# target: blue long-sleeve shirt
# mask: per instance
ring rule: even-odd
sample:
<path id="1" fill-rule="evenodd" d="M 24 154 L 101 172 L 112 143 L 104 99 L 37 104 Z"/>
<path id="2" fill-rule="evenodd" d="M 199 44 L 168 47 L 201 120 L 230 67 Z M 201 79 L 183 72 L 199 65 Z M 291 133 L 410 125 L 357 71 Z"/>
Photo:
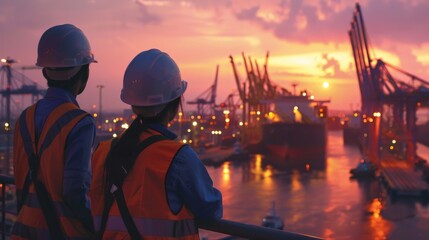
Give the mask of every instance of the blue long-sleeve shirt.
<path id="1" fill-rule="evenodd" d="M 173 160 L 166 177 L 166 183 L 167 199 L 169 206 L 173 213 L 178 213 L 184 204 L 191 211 L 197 219 L 221 219 L 223 214 L 222 197 L 221 192 L 217 189 L 213 187 L 213 183 L 205 167 L 193 149 L 188 145 L 186 145 L 180 149 Z M 149 127 L 159 132 L 170 139 L 176 139 L 177 135 L 161 124 L 150 124 Z"/>
<path id="2" fill-rule="evenodd" d="M 90 201 L 88 196 L 88 192 L 90 188 L 91 177 L 92 173 L 90 160 L 95 140 L 95 133 L 96 129 L 94 121 L 91 116 L 85 117 L 76 124 L 67 137 L 66 144 L 64 151 L 65 162 L 63 180 L 63 195 L 64 201 L 71 209 L 77 218 L 86 226 L 91 230 L 93 229 L 93 222 L 90 209 Z M 36 136 L 40 136 L 44 123 L 51 112 L 58 106 L 66 102 L 71 102 L 79 106 L 74 95 L 62 89 L 52 87 L 47 90 L 45 97 L 38 103 L 36 110 Z"/>

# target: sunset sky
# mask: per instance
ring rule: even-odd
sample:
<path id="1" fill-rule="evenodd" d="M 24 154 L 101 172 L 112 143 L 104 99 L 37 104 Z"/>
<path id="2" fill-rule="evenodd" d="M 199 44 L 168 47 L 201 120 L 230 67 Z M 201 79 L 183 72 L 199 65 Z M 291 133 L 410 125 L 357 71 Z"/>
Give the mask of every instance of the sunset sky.
<path id="1" fill-rule="evenodd" d="M 330 109 L 349 110 L 360 106 L 360 96 L 348 33 L 356 1 L 346 0 L 191 0 L 184 1 L 162 0 L 158 1 L 128 0 L 22 0 L 16 1 L 0 0 L 0 58 L 10 57 L 19 61 L 13 68 L 34 65 L 39 38 L 46 29 L 56 24 L 71 23 L 82 29 L 89 39 L 98 63 L 91 65 L 90 80 L 86 91 L 77 98 L 82 108 L 89 110 L 94 104 L 98 106 L 98 85 L 103 84 L 103 110 L 117 110 L 127 108 L 119 99 L 123 74 L 130 60 L 142 50 L 157 48 L 168 53 L 179 64 L 183 79 L 190 83 L 184 99 L 190 102 L 214 83 L 216 65 L 220 64 L 217 103 L 224 101 L 227 95 L 237 90 L 229 57 L 233 56 L 242 81 L 246 80 L 241 53 L 258 60 L 260 67 L 264 63 L 265 55 L 269 50 L 268 70 L 272 81 L 292 91 L 292 83 L 298 84 L 297 90 L 307 89 L 318 99 L 331 99 Z M 429 0 L 367 0 L 360 1 L 373 55 L 416 75 L 429 81 Z M 24 74 L 45 88 L 45 81 L 39 70 L 25 70 Z M 323 88 L 323 82 L 329 82 L 329 88 Z M 190 110 L 195 106 L 187 106 L 184 110 Z"/>

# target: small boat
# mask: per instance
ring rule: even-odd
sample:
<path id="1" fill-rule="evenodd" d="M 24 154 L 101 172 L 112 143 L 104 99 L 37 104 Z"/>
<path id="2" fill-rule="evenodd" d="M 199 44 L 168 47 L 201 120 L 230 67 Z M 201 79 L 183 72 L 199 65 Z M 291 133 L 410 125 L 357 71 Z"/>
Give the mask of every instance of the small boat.
<path id="1" fill-rule="evenodd" d="M 263 218 L 261 226 L 266 227 L 282 230 L 283 230 L 284 224 L 283 219 L 276 215 L 275 210 L 275 203 L 273 200 L 273 203 L 271 211 Z"/>
<path id="2" fill-rule="evenodd" d="M 358 164 L 356 168 L 350 170 L 351 175 L 352 173 L 352 178 L 360 178 L 371 177 L 375 177 L 376 172 L 377 168 L 376 165 L 365 159 L 361 159 Z"/>

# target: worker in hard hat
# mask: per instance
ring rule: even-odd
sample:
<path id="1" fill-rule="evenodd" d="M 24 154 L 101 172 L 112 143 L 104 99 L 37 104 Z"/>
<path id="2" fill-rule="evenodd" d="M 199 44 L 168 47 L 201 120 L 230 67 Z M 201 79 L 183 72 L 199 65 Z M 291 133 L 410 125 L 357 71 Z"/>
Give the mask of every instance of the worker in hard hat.
<path id="1" fill-rule="evenodd" d="M 187 82 L 182 80 L 179 68 L 175 62 L 168 54 L 156 49 L 152 49 L 140 53 L 132 60 L 125 71 L 120 99 L 131 106 L 136 118 L 127 130 L 118 138 L 101 143 L 95 151 L 92 159 L 93 177 L 90 194 L 92 202 L 98 202 L 92 208 L 96 230 L 103 239 L 199 239 L 198 230 L 194 219 L 220 219 L 223 213 L 221 192 L 216 189 L 205 167 L 191 147 L 176 140 L 176 135 L 167 128 L 167 124 L 176 116 L 184 93 L 187 87 Z"/>
<path id="2" fill-rule="evenodd" d="M 36 65 L 42 67 L 43 74 L 47 81 L 48 88 L 45 96 L 36 103 L 23 111 L 16 123 L 14 134 L 14 150 L 13 154 L 15 183 L 17 190 L 18 213 L 17 218 L 12 230 L 12 239 L 94 239 L 94 228 L 88 193 L 91 180 L 91 155 L 94 142 L 96 129 L 94 119 L 86 112 L 80 109 L 76 96 L 84 91 L 89 75 L 89 68 L 91 63 L 96 62 L 88 40 L 82 31 L 74 25 L 65 24 L 52 27 L 45 31 L 41 37 L 38 46 L 38 55 Z"/>

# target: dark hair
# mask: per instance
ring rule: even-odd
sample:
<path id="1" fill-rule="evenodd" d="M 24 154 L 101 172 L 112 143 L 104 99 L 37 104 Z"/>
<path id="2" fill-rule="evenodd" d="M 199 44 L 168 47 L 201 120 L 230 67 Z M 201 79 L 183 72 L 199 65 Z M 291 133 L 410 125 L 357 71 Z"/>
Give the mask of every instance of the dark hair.
<path id="1" fill-rule="evenodd" d="M 168 103 L 166 107 L 158 114 L 154 117 L 147 118 L 138 115 L 137 117 L 130 126 L 114 144 L 112 144 L 110 151 L 106 159 L 104 172 L 105 194 L 105 200 L 109 195 L 110 189 L 112 184 L 120 183 L 121 177 L 120 171 L 117 170 L 125 166 L 132 166 L 133 161 L 135 161 L 132 156 L 136 156 L 134 151 L 139 143 L 140 134 L 144 131 L 148 131 L 148 124 L 153 123 L 163 123 L 171 121 L 177 113 L 182 98 L 180 97 Z"/>
<path id="2" fill-rule="evenodd" d="M 87 82 L 89 77 L 89 64 L 87 64 L 82 66 L 80 70 L 70 79 L 68 80 L 64 80 L 60 81 L 52 79 L 45 73 L 45 70 L 43 70 L 43 74 L 46 79 L 47 79 L 47 83 L 48 87 L 54 87 L 61 88 L 67 90 L 71 90 L 76 83 L 77 83 L 80 78 L 82 82 Z M 65 71 L 71 69 L 70 67 L 66 68 L 58 68 L 58 71 L 64 70 Z"/>

